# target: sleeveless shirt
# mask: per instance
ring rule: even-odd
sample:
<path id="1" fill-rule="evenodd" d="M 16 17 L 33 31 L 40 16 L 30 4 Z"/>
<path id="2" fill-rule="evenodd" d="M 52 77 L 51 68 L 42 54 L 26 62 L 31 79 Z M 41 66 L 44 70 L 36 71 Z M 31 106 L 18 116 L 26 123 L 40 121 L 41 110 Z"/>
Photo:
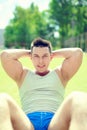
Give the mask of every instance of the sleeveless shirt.
<path id="1" fill-rule="evenodd" d="M 21 101 L 23 109 L 26 114 L 33 112 L 39 111 L 48 112 L 53 112 L 55 113 L 57 109 L 58 109 L 64 98 L 64 87 L 60 80 L 60 79 L 57 74 L 56 71 L 50 71 L 47 75 L 43 76 L 40 76 L 36 74 L 32 71 L 29 71 L 26 76 L 19 90 Z"/>

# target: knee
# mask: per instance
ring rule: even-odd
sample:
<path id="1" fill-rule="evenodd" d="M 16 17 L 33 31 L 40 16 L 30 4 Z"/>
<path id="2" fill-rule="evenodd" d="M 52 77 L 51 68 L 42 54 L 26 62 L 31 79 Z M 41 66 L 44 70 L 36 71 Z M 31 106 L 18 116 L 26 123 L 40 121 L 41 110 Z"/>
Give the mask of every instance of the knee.
<path id="1" fill-rule="evenodd" d="M 9 114 L 9 108 L 8 103 L 6 98 L 7 96 L 7 94 L 3 93 L 1 93 L 0 96 L 0 117 L 2 114 L 2 116 L 6 115 L 5 116 Z"/>
<path id="2" fill-rule="evenodd" d="M 72 103 L 72 105 L 74 105 L 78 103 L 80 105 L 83 101 L 86 102 L 87 102 L 87 93 L 83 92 L 74 91 L 76 92 L 72 92 L 69 96 L 68 95 L 66 99 L 67 101 Z"/>
<path id="3" fill-rule="evenodd" d="M 2 100 L 7 101 L 10 96 L 6 93 L 0 93 L 0 103 Z"/>
<path id="4" fill-rule="evenodd" d="M 84 124 L 82 123 L 86 124 L 87 120 L 87 93 L 83 92 L 75 92 L 77 93 L 73 93 L 72 96 L 72 108 L 71 115 L 72 125 L 73 123 L 74 122 L 81 124 Z"/>
<path id="5" fill-rule="evenodd" d="M 12 100 L 11 96 L 6 93 L 1 93 L 0 96 L 0 108 L 3 104 L 3 108 L 5 105 L 5 108 L 7 103 L 8 106 L 9 108 L 10 102 L 9 104 L 10 100 Z"/>
<path id="6" fill-rule="evenodd" d="M 0 107 L 2 103 L 3 105 L 6 101 L 7 103 L 7 99 L 9 95 L 5 93 L 1 93 L 0 96 Z"/>
<path id="7" fill-rule="evenodd" d="M 87 110 L 87 93 L 83 92 L 79 92 L 75 91 L 77 92 L 73 92 L 68 96 L 67 96 L 64 102 L 64 106 L 67 108 L 69 108 L 69 110 L 71 113 L 71 115 L 76 112 L 78 113 L 79 112 L 84 112 L 82 111 Z"/>
<path id="8" fill-rule="evenodd" d="M 1 101 L 1 100 L 5 100 L 5 98 L 7 94 L 5 93 L 0 93 L 0 103 Z"/>
<path id="9" fill-rule="evenodd" d="M 10 110 L 10 107 L 13 103 L 13 99 L 12 98 L 9 94 L 5 93 L 1 93 L 0 96 L 0 107 L 1 107 L 3 103 L 3 108 L 5 106 L 6 108 L 6 104 Z"/>
<path id="10" fill-rule="evenodd" d="M 87 93 L 83 92 L 72 92 L 70 95 L 70 97 L 72 101 L 72 105 L 74 106 L 77 105 L 75 106 L 81 105 L 79 106 L 86 105 L 87 103 Z"/>
<path id="11" fill-rule="evenodd" d="M 72 110 L 71 108 L 72 111 L 71 111 L 73 115 L 79 114 L 80 116 L 84 114 L 87 114 L 87 93 L 83 92 L 74 92 L 70 94 L 70 100 L 72 101 L 71 106 Z"/>

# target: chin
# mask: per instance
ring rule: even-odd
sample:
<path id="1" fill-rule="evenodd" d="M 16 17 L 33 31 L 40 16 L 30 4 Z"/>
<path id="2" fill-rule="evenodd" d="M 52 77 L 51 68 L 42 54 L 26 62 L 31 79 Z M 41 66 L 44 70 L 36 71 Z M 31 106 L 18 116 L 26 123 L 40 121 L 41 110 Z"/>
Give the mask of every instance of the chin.
<path id="1" fill-rule="evenodd" d="M 39 73 L 45 73 L 47 71 L 36 71 Z"/>
<path id="2" fill-rule="evenodd" d="M 36 72 L 43 74 L 48 72 L 48 70 L 40 70 Z"/>
<path id="3" fill-rule="evenodd" d="M 44 73 L 48 70 L 36 70 L 37 73 Z"/>
<path id="4" fill-rule="evenodd" d="M 35 70 L 39 73 L 43 73 L 47 71 L 48 70 L 40 69 Z"/>

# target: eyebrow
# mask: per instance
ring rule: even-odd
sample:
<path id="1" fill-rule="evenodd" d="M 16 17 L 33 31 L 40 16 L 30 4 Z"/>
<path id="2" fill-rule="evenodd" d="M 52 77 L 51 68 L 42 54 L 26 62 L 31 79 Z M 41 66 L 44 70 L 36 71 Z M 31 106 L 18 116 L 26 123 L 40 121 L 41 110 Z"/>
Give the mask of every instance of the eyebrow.
<path id="1" fill-rule="evenodd" d="M 44 56 L 49 54 L 47 53 L 45 53 Z"/>
<path id="2" fill-rule="evenodd" d="M 48 53 L 46 53 L 42 56 L 48 55 Z M 39 56 L 38 54 L 34 54 L 32 55 Z"/>
<path id="3" fill-rule="evenodd" d="M 38 56 L 38 54 L 33 54 L 34 56 Z"/>

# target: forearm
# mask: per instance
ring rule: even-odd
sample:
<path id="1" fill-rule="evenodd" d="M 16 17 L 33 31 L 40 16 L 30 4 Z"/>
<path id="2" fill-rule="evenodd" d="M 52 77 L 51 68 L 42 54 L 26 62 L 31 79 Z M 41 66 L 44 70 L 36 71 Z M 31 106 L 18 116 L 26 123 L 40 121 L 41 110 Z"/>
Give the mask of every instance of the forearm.
<path id="1" fill-rule="evenodd" d="M 30 58 L 31 52 L 30 50 L 22 49 L 8 49 L 3 51 L 2 50 L 1 57 L 3 55 L 9 57 L 11 57 L 13 59 L 18 59 L 25 56 L 29 56 Z"/>
<path id="2" fill-rule="evenodd" d="M 52 52 L 54 58 L 55 57 L 61 57 L 67 59 L 65 58 L 69 58 L 76 55 L 82 55 L 82 50 L 79 48 L 63 48 L 65 49 L 60 49 Z"/>

